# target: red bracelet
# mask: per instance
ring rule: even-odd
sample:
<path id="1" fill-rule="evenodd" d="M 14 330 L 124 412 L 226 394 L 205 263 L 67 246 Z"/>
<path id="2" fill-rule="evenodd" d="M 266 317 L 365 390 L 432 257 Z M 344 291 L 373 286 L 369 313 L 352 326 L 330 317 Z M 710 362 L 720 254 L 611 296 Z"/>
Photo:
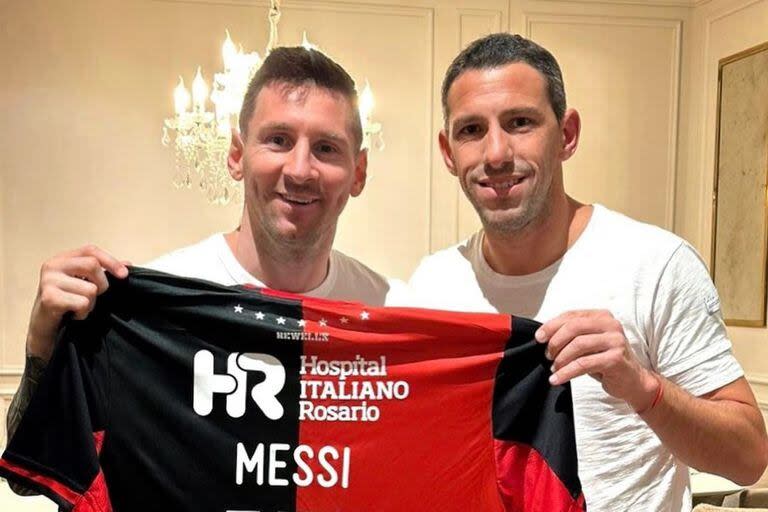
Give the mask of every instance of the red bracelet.
<path id="1" fill-rule="evenodd" d="M 636 411 L 637 414 L 641 415 L 651 410 L 658 405 L 661 401 L 664 393 L 664 389 L 663 380 L 657 373 L 651 373 L 658 382 L 658 389 L 654 398 L 654 399 L 650 405 L 644 409 L 640 411 Z"/>

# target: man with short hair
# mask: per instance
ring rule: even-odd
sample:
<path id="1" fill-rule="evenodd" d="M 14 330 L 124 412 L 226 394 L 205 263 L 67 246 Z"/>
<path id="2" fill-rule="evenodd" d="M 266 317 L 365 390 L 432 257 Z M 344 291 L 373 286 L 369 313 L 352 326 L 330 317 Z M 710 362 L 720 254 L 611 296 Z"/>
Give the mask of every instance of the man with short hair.
<path id="1" fill-rule="evenodd" d="M 244 206 L 239 227 L 230 233 L 216 234 L 192 246 L 180 249 L 149 263 L 147 267 L 186 277 L 203 279 L 225 285 L 249 284 L 318 297 L 362 302 L 372 305 L 402 304 L 408 300 L 403 282 L 388 280 L 356 260 L 332 249 L 338 219 L 350 196 L 357 197 L 362 191 L 366 182 L 367 151 L 361 147 L 363 137 L 354 82 L 343 68 L 320 52 L 297 47 L 273 49 L 249 84 L 240 116 L 240 133 L 233 133 L 227 164 L 233 178 L 244 183 Z M 93 308 L 97 297 L 109 287 L 105 272 L 122 279 L 128 275 L 127 265 L 93 245 L 57 255 L 43 264 L 26 342 L 27 360 L 21 384 L 8 412 L 9 439 L 15 431 L 49 359 L 64 315 L 71 312 L 76 319 L 85 319 Z"/>
<path id="2" fill-rule="evenodd" d="M 746 485 L 757 480 L 768 463 L 768 442 L 762 416 L 740 366 L 734 358 L 721 315 L 717 293 L 700 258 L 689 244 L 667 231 L 629 219 L 602 206 L 582 204 L 565 194 L 561 164 L 576 152 L 581 122 L 577 111 L 567 108 L 561 72 L 555 59 L 546 49 L 517 35 L 493 34 L 474 42 L 457 56 L 446 73 L 442 90 L 445 125 L 438 140 L 446 164 L 477 211 L 484 228 L 460 244 L 423 259 L 410 282 L 421 306 L 468 311 L 495 311 L 535 318 L 545 323 L 536 333 L 552 362 L 552 385 L 572 382 L 580 477 L 590 511 L 690 511 L 691 501 L 687 466 L 719 474 Z"/>

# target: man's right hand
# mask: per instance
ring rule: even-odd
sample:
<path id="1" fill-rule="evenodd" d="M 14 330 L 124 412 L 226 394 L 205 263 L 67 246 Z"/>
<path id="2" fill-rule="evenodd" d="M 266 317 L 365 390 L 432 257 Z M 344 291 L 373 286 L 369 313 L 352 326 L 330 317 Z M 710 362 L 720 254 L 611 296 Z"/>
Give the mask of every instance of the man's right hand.
<path id="1" fill-rule="evenodd" d="M 94 307 L 97 296 L 105 292 L 109 286 L 105 271 L 121 279 L 128 276 L 127 262 L 122 262 L 95 246 L 89 245 L 54 256 L 42 265 L 37 295 L 32 310 L 26 344 L 27 355 L 38 357 L 47 362 L 51 357 L 59 328 L 64 315 L 71 311 L 77 320 L 85 319 Z"/>

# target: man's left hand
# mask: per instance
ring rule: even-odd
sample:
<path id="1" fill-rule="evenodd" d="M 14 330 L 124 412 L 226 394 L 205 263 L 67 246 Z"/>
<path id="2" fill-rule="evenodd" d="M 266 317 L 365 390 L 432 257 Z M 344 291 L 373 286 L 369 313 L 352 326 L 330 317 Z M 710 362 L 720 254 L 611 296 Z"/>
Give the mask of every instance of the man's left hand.
<path id="1" fill-rule="evenodd" d="M 583 310 L 566 312 L 543 324 L 536 333 L 537 342 L 548 343 L 546 350 L 547 358 L 553 361 L 550 383 L 557 385 L 565 383 L 576 377 L 587 374 L 599 381 L 608 394 L 626 401 L 635 411 L 644 411 L 651 405 L 662 384 L 660 378 L 641 365 L 629 344 L 621 324 L 608 310 Z"/>

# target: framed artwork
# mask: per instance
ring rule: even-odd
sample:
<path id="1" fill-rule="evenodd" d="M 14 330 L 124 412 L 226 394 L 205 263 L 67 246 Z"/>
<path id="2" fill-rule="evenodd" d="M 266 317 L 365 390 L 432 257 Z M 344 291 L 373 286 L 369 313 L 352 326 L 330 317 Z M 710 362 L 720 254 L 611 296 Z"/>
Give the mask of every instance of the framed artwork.
<path id="1" fill-rule="evenodd" d="M 761 327 L 766 325 L 766 301 L 768 254 L 768 192 L 766 187 L 768 180 L 768 42 L 723 59 L 719 63 L 717 128 L 713 216 L 712 271 L 713 279 L 721 297 L 721 307 L 727 325 Z"/>

